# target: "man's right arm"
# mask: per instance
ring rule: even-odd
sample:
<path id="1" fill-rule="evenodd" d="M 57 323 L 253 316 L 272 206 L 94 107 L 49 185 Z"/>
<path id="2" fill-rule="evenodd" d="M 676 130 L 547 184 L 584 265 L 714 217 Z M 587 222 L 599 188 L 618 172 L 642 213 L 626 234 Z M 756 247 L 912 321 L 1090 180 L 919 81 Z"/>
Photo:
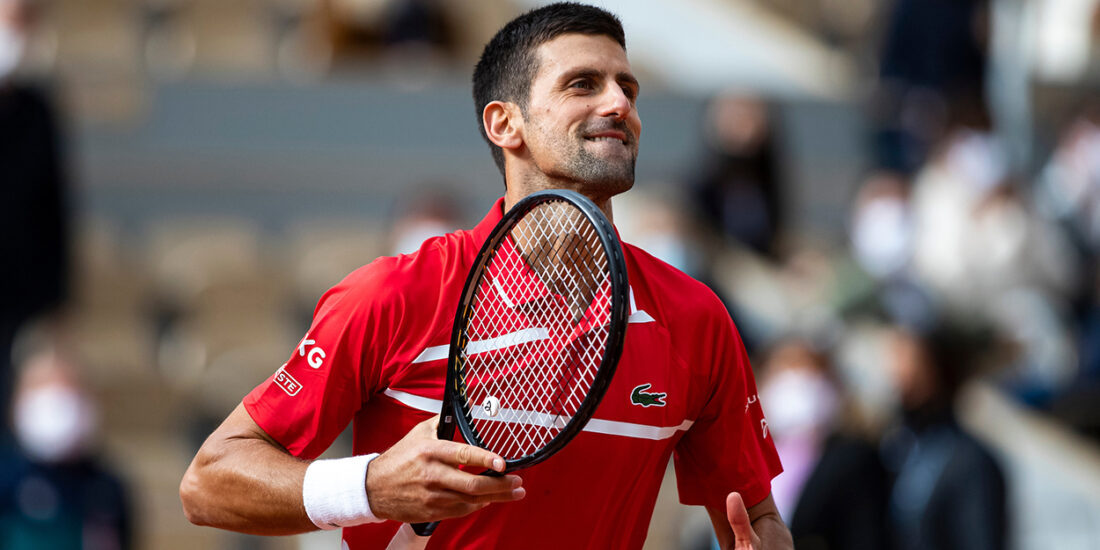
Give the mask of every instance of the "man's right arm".
<path id="1" fill-rule="evenodd" d="M 192 523 L 258 535 L 289 535 L 318 529 L 307 515 L 302 496 L 303 481 L 310 462 L 294 457 L 258 426 L 241 404 L 235 409 L 203 444 L 181 482 L 180 493 L 186 515 Z M 458 469 L 458 465 L 503 470 L 502 457 L 483 449 L 450 441 L 440 441 L 434 436 L 437 419 L 433 418 L 417 425 L 402 439 L 371 462 L 366 479 L 347 481 L 364 485 L 372 511 L 379 518 L 410 522 L 425 522 L 466 515 L 491 503 L 518 500 L 524 496 L 520 478 L 513 475 L 494 477 L 475 475 Z"/>

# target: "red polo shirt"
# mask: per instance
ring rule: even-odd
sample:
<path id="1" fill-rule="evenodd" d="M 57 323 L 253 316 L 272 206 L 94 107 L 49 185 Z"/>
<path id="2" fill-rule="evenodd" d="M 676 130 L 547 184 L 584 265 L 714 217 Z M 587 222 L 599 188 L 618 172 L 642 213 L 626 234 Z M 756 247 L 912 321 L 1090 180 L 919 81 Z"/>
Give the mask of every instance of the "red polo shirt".
<path id="1" fill-rule="evenodd" d="M 566 448 L 544 462 L 519 472 L 528 495 L 519 502 L 492 505 L 466 517 L 442 521 L 428 548 L 641 549 L 668 459 L 674 455 L 680 499 L 683 503 L 724 508 L 727 492 L 738 490 L 750 506 L 764 499 L 781 467 L 758 402 L 754 379 L 742 343 L 723 304 L 707 287 L 635 247 L 623 245 L 631 288 L 631 313 L 623 353 L 615 377 L 591 421 Z M 296 456 L 311 460 L 323 452 L 352 420 L 356 455 L 385 451 L 416 424 L 440 412 L 448 344 L 459 295 L 478 250 L 502 215 L 502 199 L 474 229 L 431 239 L 413 254 L 379 259 L 353 273 L 321 298 L 311 327 L 286 364 L 243 399 L 246 409 L 260 427 Z M 385 548 L 400 524 L 389 521 L 344 529 L 343 538 L 351 550 Z"/>

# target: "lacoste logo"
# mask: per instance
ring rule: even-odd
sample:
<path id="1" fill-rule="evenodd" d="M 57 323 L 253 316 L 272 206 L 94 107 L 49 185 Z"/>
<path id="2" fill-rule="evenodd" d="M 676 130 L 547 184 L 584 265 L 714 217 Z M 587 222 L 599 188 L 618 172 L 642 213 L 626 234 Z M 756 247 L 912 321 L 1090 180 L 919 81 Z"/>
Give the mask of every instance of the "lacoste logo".
<path id="1" fill-rule="evenodd" d="M 652 385 L 648 383 L 636 386 L 631 393 L 631 403 L 645 407 L 654 406 L 658 406 L 662 407 L 666 405 L 665 400 L 667 393 L 660 393 L 656 392 L 650 393 L 646 392 Z"/>

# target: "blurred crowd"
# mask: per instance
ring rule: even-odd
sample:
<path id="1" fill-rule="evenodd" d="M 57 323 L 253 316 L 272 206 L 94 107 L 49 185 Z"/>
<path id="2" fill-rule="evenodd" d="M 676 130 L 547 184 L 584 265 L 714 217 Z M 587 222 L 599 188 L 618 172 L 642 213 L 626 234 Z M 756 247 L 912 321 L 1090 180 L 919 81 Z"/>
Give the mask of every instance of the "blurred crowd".
<path id="1" fill-rule="evenodd" d="M 642 204 L 618 224 L 640 232 L 626 237 L 710 284 L 726 301 L 756 361 L 762 401 L 786 470 L 773 485 L 775 498 L 800 548 L 1010 548 L 1010 491 L 1000 453 L 959 422 L 958 402 L 968 386 L 989 385 L 1095 439 L 1100 437 L 1100 371 L 1097 367 L 1097 242 L 1092 235 L 1092 195 L 1100 185 L 1099 113 L 1094 84 L 1086 84 L 1070 106 L 1046 157 L 1031 171 L 1014 159 L 988 99 L 992 7 L 988 1 L 896 1 L 885 15 L 875 83 L 866 103 L 868 164 L 851 200 L 846 244 L 794 233 L 777 149 L 784 143 L 772 103 L 744 93 L 720 94 L 710 101 L 703 129 L 709 150 L 673 196 L 633 197 Z"/>
<path id="2" fill-rule="evenodd" d="M 798 233 L 786 170 L 780 100 L 744 91 L 718 93 L 707 101 L 696 161 L 669 185 L 646 183 L 617 201 L 616 222 L 625 238 L 711 286 L 726 303 L 754 360 L 761 401 L 786 471 L 772 485 L 775 498 L 801 549 L 1014 548 L 1011 477 L 1001 451 L 969 427 L 958 407 L 975 383 L 989 387 L 1100 443 L 1100 181 L 1100 101 L 1094 81 L 1077 84 L 1042 125 L 1051 138 L 1023 162 L 990 99 L 995 14 L 1012 0 L 759 1 L 867 64 L 873 84 L 855 99 L 866 121 L 866 166 L 849 199 L 844 240 Z M 394 205 L 383 234 L 357 220 L 322 219 L 292 227 L 283 244 L 295 263 L 260 282 L 259 228 L 238 220 L 161 226 L 149 239 L 156 258 L 147 277 L 127 275 L 125 254 L 109 247 L 74 252 L 69 219 L 74 216 L 62 128 L 48 92 L 16 71 L 28 47 L 36 0 L 0 0 L 0 226 L 0 257 L 17 258 L 0 275 L 0 406 L 11 414 L 0 435 L 0 548 L 132 548 L 135 540 L 134 498 L 124 479 L 97 452 L 97 396 L 108 419 L 125 416 L 136 432 L 168 425 L 188 433 L 187 448 L 169 460 L 184 461 L 241 395 L 276 367 L 307 325 L 312 304 L 328 285 L 377 255 L 410 252 L 425 238 L 464 226 L 471 220 L 447 183 L 410 190 L 407 200 Z M 426 71 L 466 62 L 483 34 L 518 8 L 503 0 L 471 9 L 469 3 L 426 0 L 338 0 L 223 3 L 169 0 L 140 3 L 140 65 L 156 78 L 179 78 L 206 62 L 228 72 L 269 70 L 293 78 L 336 78 L 361 66 L 424 66 Z M 141 292 L 157 296 L 152 320 L 121 337 L 153 341 L 156 369 L 110 352 L 130 345 L 98 330 L 129 326 Z M 226 11 L 239 12 L 238 23 L 260 12 L 276 23 L 219 30 L 218 24 L 193 26 L 195 20 L 226 17 Z M 99 353 L 113 358 L 121 373 L 99 381 L 78 363 Z M 68 345 L 65 323 L 104 340 Z M 1100 46 L 1100 3 L 1092 2 L 1091 44 Z M 87 271 L 68 288 L 74 256 Z M 98 0 L 106 10 L 133 9 L 128 3 Z M 249 549 L 263 544 L 242 536 L 233 543 Z"/>

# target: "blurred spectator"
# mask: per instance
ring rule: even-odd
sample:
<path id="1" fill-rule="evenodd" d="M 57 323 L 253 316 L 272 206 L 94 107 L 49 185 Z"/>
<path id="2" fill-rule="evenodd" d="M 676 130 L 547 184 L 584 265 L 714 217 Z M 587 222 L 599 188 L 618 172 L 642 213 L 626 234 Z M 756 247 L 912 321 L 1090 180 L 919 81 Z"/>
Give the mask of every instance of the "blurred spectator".
<path id="1" fill-rule="evenodd" d="M 732 316 L 751 355 L 783 338 L 787 333 L 821 334 L 833 337 L 841 327 L 838 315 L 849 309 L 867 293 L 867 278 L 850 261 L 846 252 L 824 242 L 807 239 L 803 242 L 791 242 L 780 261 L 772 261 L 733 244 L 714 250 L 707 258 L 714 265 L 711 279 L 721 295 L 728 296 Z"/>
<path id="2" fill-rule="evenodd" d="M 1042 171 L 1035 190 L 1037 208 L 1044 217 L 1057 223 L 1087 261 L 1082 267 L 1082 278 L 1089 282 L 1076 297 L 1074 311 L 1078 320 L 1078 349 L 1080 370 L 1075 379 L 1064 384 L 1066 391 L 1052 403 L 1052 412 L 1095 437 L 1100 439 L 1100 417 L 1096 405 L 1100 390 L 1100 280 L 1097 259 L 1100 255 L 1100 101 L 1087 100 L 1064 130 L 1049 161 Z M 1100 3 L 1096 11 L 1100 15 Z"/>
<path id="3" fill-rule="evenodd" d="M 442 9 L 439 0 L 401 0 L 389 2 L 387 14 L 385 18 L 383 41 L 390 46 L 423 44 L 445 50 L 450 48 L 453 42 L 452 32 L 446 14 Z"/>
<path id="4" fill-rule="evenodd" d="M 922 164 L 950 121 L 958 122 L 965 117 L 981 116 L 988 120 L 988 113 L 984 108 L 984 95 L 989 19 L 989 0 L 894 0 L 887 22 L 880 61 L 879 84 L 872 107 L 876 167 L 911 174 Z"/>
<path id="5" fill-rule="evenodd" d="M 966 432 L 955 419 L 954 402 L 961 385 L 981 368 L 993 349 L 991 338 L 979 330 L 942 324 L 923 334 L 898 329 L 892 336 L 890 369 L 902 409 L 898 422 L 884 437 L 881 447 L 883 461 L 892 477 L 888 509 L 888 523 L 896 550 L 911 550 L 965 548 L 971 550 L 1006 549 L 1007 515 L 1005 479 L 1001 468 L 985 446 Z"/>
<path id="6" fill-rule="evenodd" d="M 887 318 L 903 320 L 907 326 L 928 327 L 932 323 L 933 309 L 932 296 L 914 279 L 913 262 L 915 231 L 908 179 L 899 172 L 879 171 L 870 174 L 860 188 L 855 201 L 850 229 L 852 253 L 857 263 L 872 279 L 875 305 Z"/>
<path id="7" fill-rule="evenodd" d="M 73 369 L 52 351 L 30 357 L 19 378 L 12 414 L 18 446 L 0 450 L 0 548 L 7 550 L 123 550 L 131 548 L 132 519 L 129 498 L 122 482 L 95 458 L 92 446 L 96 428 L 96 409 L 89 395 L 78 381 Z"/>
<path id="8" fill-rule="evenodd" d="M 738 329 L 743 342 L 750 355 L 755 353 L 760 343 L 761 334 L 743 317 L 745 313 L 728 293 L 731 286 L 718 278 L 714 268 L 719 256 L 732 254 L 732 247 L 719 246 L 709 257 L 702 242 L 700 224 L 690 217 L 687 199 L 676 183 L 670 184 L 653 184 L 643 189 L 637 189 L 626 195 L 616 198 L 615 223 L 623 242 L 636 246 L 641 249 L 707 285 L 726 306 Z"/>
<path id="9" fill-rule="evenodd" d="M 434 57 L 445 57 L 454 52 L 456 31 L 443 2 L 436 0 L 323 0 L 319 5 L 327 25 L 334 52 L 338 59 L 350 61 L 379 54 L 385 55 L 395 53 L 414 54 L 421 63 L 429 61 Z"/>
<path id="10" fill-rule="evenodd" d="M 681 190 L 674 185 L 652 186 L 643 190 L 637 190 L 616 199 L 616 226 L 623 240 L 636 246 L 689 275 L 710 285 L 709 275 L 706 271 L 701 252 L 698 247 L 697 229 L 685 213 Z"/>
<path id="11" fill-rule="evenodd" d="M 394 255 L 410 254 L 418 250 L 425 240 L 430 238 L 444 235 L 460 228 L 463 222 L 463 215 L 460 204 L 456 204 L 454 197 L 460 196 L 447 186 L 429 186 L 411 192 L 396 208 L 397 216 L 393 221 L 390 236 L 390 253 Z"/>
<path id="12" fill-rule="evenodd" d="M 764 101 L 753 97 L 727 93 L 713 98 L 706 111 L 704 123 L 706 155 L 690 182 L 696 205 L 704 219 L 717 234 L 731 238 L 760 253 L 773 257 L 777 255 L 779 231 L 783 224 L 774 130 L 768 107 Z"/>
<path id="13" fill-rule="evenodd" d="M 69 256 L 67 190 L 57 118 L 47 95 L 40 88 L 21 79 L 17 70 L 28 40 L 32 12 L 29 0 L 0 0 L 0 205 L 4 206 L 0 219 L 0 258 L 4 258 L 5 268 L 0 271 L 0 410 L 9 410 L 12 376 L 11 349 L 17 331 L 32 318 L 59 304 L 66 295 Z M 5 438 L 9 428 L 5 422 L 0 432 L 0 441 Z"/>
<path id="14" fill-rule="evenodd" d="M 872 445 L 856 434 L 853 425 L 845 418 L 848 409 L 827 357 L 805 342 L 789 338 L 775 347 L 764 366 L 764 375 L 761 381 L 760 396 L 776 446 L 784 465 L 784 472 L 772 481 L 773 495 L 782 515 L 789 523 L 796 548 L 809 550 L 817 549 L 876 550 L 885 547 L 885 472 Z"/>
<path id="15" fill-rule="evenodd" d="M 1063 131 L 1056 147 L 1037 181 L 1035 197 L 1037 207 L 1044 216 L 1060 223 L 1079 250 L 1093 258 L 1100 253 L 1100 101 L 1092 100 L 1085 105 Z"/>
<path id="16" fill-rule="evenodd" d="M 875 279 L 881 280 L 897 276 L 910 266 L 912 252 L 913 224 L 908 198 L 908 183 L 902 175 L 894 172 L 878 172 L 870 175 L 863 184 L 857 196 L 853 210 L 851 237 L 853 253 L 860 266 Z"/>
<path id="17" fill-rule="evenodd" d="M 1054 299 L 1066 298 L 1076 292 L 1078 259 L 1073 249 L 1059 231 L 1037 215 L 1007 178 L 1007 167 L 1003 151 L 991 134 L 970 127 L 960 126 L 950 134 L 938 151 L 917 174 L 911 197 L 914 232 L 913 266 L 916 277 L 934 293 L 942 304 L 961 310 L 987 307 L 1008 291 L 1021 288 L 1032 289 Z"/>
<path id="18" fill-rule="evenodd" d="M 1004 375 L 1015 394 L 1031 404 L 1042 404 L 1071 380 L 1078 368 L 1069 335 L 1070 300 L 1080 292 L 1080 256 L 1060 229 L 1038 214 L 1008 177 L 1007 158 L 997 139 L 980 125 L 956 124 L 916 176 L 910 198 L 914 230 L 911 274 L 915 282 L 929 294 L 936 308 L 955 314 L 972 314 L 983 316 L 1023 348 L 1016 365 Z"/>

